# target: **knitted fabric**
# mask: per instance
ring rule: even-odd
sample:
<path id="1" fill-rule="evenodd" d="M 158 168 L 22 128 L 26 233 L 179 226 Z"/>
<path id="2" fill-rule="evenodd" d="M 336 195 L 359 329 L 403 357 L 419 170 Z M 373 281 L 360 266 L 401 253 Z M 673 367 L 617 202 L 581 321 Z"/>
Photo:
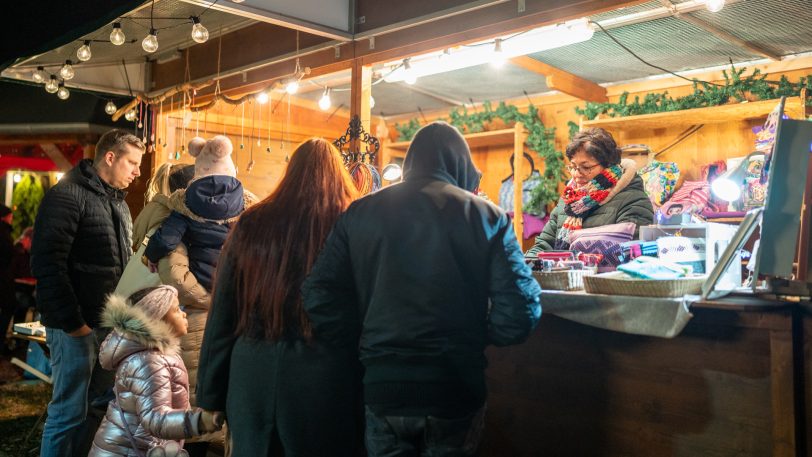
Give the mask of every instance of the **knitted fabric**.
<path id="1" fill-rule="evenodd" d="M 556 249 L 564 249 L 569 246 L 569 236 L 572 231 L 582 229 L 583 219 L 602 204 L 611 195 L 611 191 L 623 174 L 623 168 L 618 164 L 605 169 L 587 184 L 582 187 L 577 187 L 574 179 L 568 183 L 563 196 L 567 217 L 558 232 L 556 238 Z"/>
<path id="2" fill-rule="evenodd" d="M 173 286 L 161 285 L 155 290 L 151 292 L 139 301 L 133 304 L 133 306 L 140 309 L 150 317 L 159 320 L 169 311 L 173 302 L 172 298 L 177 297 L 177 291 Z"/>

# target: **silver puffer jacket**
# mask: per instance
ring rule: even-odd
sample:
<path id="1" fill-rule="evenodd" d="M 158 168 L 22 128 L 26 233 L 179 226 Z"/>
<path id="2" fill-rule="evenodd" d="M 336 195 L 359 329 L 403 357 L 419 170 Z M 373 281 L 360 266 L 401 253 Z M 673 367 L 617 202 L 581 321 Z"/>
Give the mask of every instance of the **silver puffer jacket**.
<path id="1" fill-rule="evenodd" d="M 157 446 L 166 446 L 169 440 L 181 440 L 199 434 L 198 427 L 201 409 L 189 409 L 189 384 L 186 369 L 179 354 L 179 341 L 166 322 L 149 318 L 144 312 L 127 304 L 124 298 L 112 294 L 108 299 L 102 318 L 102 325 L 114 329 L 102 344 L 99 356 L 100 363 L 103 368 L 116 371 L 115 386 L 115 401 L 111 402 L 96 434 L 89 457 L 138 456 L 124 427 L 129 429 L 142 455 Z M 124 422 L 118 407 L 123 411 Z"/>

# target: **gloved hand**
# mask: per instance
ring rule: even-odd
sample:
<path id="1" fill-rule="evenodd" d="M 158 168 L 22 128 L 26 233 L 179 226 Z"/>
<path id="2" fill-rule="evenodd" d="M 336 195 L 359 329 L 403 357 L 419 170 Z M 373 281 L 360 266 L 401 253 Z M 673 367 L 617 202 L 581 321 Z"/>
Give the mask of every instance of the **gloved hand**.
<path id="1" fill-rule="evenodd" d="M 206 410 L 203 410 L 200 416 L 199 424 L 199 428 L 202 433 L 209 433 L 221 430 L 225 420 L 225 415 L 221 412 L 214 412 Z"/>

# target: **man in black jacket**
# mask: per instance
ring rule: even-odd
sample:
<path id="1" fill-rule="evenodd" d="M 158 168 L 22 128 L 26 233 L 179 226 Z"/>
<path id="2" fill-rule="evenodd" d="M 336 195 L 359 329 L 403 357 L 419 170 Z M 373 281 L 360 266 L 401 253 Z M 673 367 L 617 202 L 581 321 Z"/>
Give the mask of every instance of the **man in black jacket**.
<path id="1" fill-rule="evenodd" d="M 520 343 L 528 337 L 541 315 L 540 290 L 524 260 L 507 215 L 496 206 L 473 194 L 481 179 L 464 138 L 453 126 L 437 121 L 419 130 L 411 144 L 404 165 L 404 181 L 358 200 L 339 219 L 303 288 L 304 305 L 311 319 L 316 338 L 335 345 L 360 346 L 360 359 L 365 368 L 366 442 L 369 455 L 470 455 L 475 452 L 481 435 L 486 397 L 484 348 L 489 344 L 500 346 Z"/>
<path id="2" fill-rule="evenodd" d="M 37 308 L 40 313 L 51 355 L 53 394 L 42 438 L 41 456 L 67 456 L 85 454 L 86 438 L 96 432 L 83 426 L 87 418 L 88 400 L 99 391 L 89 393 L 92 377 L 103 376 L 96 363 L 100 339 L 104 334 L 98 327 L 106 295 L 112 292 L 132 253 L 131 246 L 132 219 L 124 198 L 126 189 L 140 174 L 140 165 L 145 146 L 136 136 L 120 130 L 113 130 L 103 135 L 97 143 L 94 160 L 84 159 L 47 192 L 39 208 L 35 222 L 31 256 L 32 272 L 37 281 Z"/>

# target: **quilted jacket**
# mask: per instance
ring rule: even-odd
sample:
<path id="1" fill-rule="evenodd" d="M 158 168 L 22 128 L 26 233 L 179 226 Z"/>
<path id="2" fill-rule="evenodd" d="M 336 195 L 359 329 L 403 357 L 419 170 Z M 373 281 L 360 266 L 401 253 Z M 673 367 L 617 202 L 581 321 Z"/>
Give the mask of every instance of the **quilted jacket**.
<path id="1" fill-rule="evenodd" d="M 85 324 L 96 328 L 107 294 L 113 291 L 132 253 L 131 246 L 132 221 L 129 209 L 124 200 L 126 192 L 110 187 L 100 178 L 90 159 L 80 162 L 47 192 L 40 205 L 35 222 L 31 254 L 32 272 L 37 281 L 37 306 L 45 326 L 71 332 Z"/>
<path id="2" fill-rule="evenodd" d="M 102 324 L 113 329 L 101 346 L 99 361 L 102 367 L 116 372 L 114 388 L 116 397 L 110 404 L 95 437 L 89 457 L 136 456 L 132 443 L 125 429 L 129 429 L 139 449 L 143 453 L 156 446 L 165 446 L 169 440 L 181 440 L 199 434 L 200 409 L 189 409 L 189 384 L 185 366 L 179 354 L 179 342 L 167 323 L 149 317 L 139 309 L 128 305 L 123 297 L 111 295 L 103 314 Z"/>

